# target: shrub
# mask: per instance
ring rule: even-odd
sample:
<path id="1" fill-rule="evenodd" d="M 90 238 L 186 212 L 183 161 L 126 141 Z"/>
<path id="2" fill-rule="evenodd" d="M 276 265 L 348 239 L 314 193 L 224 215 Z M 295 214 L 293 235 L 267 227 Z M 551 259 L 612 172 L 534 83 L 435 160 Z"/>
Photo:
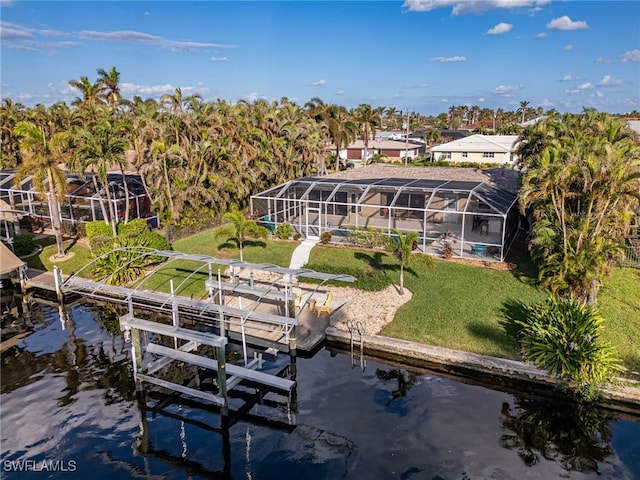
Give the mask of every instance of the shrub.
<path id="1" fill-rule="evenodd" d="M 601 337 L 604 321 L 597 308 L 576 300 L 553 297 L 546 302 L 529 306 L 520 304 L 508 311 L 506 319 L 503 323 L 506 332 L 517 340 L 524 358 L 534 363 L 537 367 L 548 369 L 550 374 L 567 381 L 574 381 L 578 393 L 588 400 L 596 396 L 595 387 L 610 380 L 615 373 L 623 370 L 612 346 L 602 341 Z"/>
<path id="2" fill-rule="evenodd" d="M 141 218 L 131 220 L 127 223 L 120 222 L 117 226 L 117 230 L 119 235 L 140 235 L 150 231 L 149 227 L 146 220 Z"/>
<path id="3" fill-rule="evenodd" d="M 113 231 L 111 225 L 107 224 L 101 220 L 96 220 L 86 224 L 85 229 L 88 239 L 90 240 L 95 237 L 106 237 L 113 236 Z"/>
<path id="4" fill-rule="evenodd" d="M 320 236 L 321 243 L 326 245 L 326 244 L 330 243 L 331 239 L 332 239 L 332 235 L 330 232 L 326 231 L 324 232 L 322 232 Z"/>
<path id="5" fill-rule="evenodd" d="M 18 234 L 14 237 L 13 241 L 13 245 L 14 253 L 18 256 L 22 256 L 29 255 L 34 249 L 34 245 L 33 238 L 29 235 Z"/>
<path id="6" fill-rule="evenodd" d="M 358 227 L 349 229 L 349 232 L 352 243 L 356 246 L 367 248 L 385 248 L 388 244 L 388 236 L 381 230 L 371 227 L 364 229 Z"/>
<path id="7" fill-rule="evenodd" d="M 275 230 L 275 235 L 279 238 L 283 240 L 287 239 L 291 236 L 293 232 L 293 228 L 290 224 L 285 222 L 285 223 L 278 224 Z"/>
<path id="8" fill-rule="evenodd" d="M 344 286 L 350 286 L 367 291 L 379 291 L 384 289 L 390 285 L 391 281 L 387 276 L 383 270 L 375 269 L 360 269 L 352 267 L 346 267 L 342 265 L 335 265 L 324 263 L 315 264 L 311 263 L 304 266 L 307 268 L 319 272 L 334 274 L 341 274 L 350 275 L 356 278 L 356 282 L 350 283 L 335 281 L 326 282 L 331 285 Z M 320 283 L 315 279 L 305 278 L 301 276 L 300 279 L 309 283 Z"/>

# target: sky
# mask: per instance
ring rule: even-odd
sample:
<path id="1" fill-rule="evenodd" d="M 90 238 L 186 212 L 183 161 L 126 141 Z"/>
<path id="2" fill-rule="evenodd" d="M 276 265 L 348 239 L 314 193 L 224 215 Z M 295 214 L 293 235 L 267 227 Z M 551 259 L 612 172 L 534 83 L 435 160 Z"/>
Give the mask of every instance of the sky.
<path id="1" fill-rule="evenodd" d="M 94 83 L 98 69 L 118 69 L 123 97 L 159 98 L 180 88 L 184 96 L 198 93 L 206 101 L 279 101 L 284 97 L 302 106 L 314 97 L 349 108 L 367 104 L 432 115 L 447 112 L 451 105 L 477 105 L 482 108 L 516 110 L 524 100 L 532 107 L 575 113 L 589 107 L 616 114 L 640 109 L 640 1 L 464 0 L 344 1 L 90 1 L 34 1 L 0 0 L 1 97 L 30 106 L 64 101 L 69 104 L 82 94 L 68 84 L 85 76 Z"/>

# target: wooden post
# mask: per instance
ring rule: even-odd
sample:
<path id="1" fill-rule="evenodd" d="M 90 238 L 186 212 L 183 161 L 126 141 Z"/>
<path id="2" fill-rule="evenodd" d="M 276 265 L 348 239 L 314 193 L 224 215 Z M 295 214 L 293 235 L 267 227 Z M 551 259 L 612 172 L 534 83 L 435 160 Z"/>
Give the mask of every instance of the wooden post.
<path id="1" fill-rule="evenodd" d="M 218 395 L 222 398 L 224 402 L 221 408 L 221 413 L 223 416 L 228 414 L 227 380 L 226 371 L 226 359 L 225 346 L 215 347 L 216 357 L 218 363 L 217 378 L 218 386 L 219 390 Z"/>
<path id="2" fill-rule="evenodd" d="M 132 328 L 131 331 L 132 353 L 132 357 L 134 370 L 134 377 L 136 384 L 137 390 L 142 390 L 142 386 L 140 380 L 139 382 L 137 378 L 138 368 L 142 373 L 143 369 L 142 356 L 141 340 L 140 333 L 138 329 Z"/>

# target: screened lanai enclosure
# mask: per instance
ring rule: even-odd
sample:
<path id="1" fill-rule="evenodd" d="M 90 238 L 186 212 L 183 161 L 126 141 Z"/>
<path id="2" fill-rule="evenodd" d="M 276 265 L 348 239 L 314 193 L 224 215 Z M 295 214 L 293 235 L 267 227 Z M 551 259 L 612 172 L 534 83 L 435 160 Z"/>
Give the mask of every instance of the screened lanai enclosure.
<path id="1" fill-rule="evenodd" d="M 273 230 L 280 224 L 288 223 L 306 238 L 319 238 L 323 232 L 331 232 L 331 242 L 349 243 L 358 230 L 376 229 L 388 235 L 393 235 L 393 227 L 404 233 L 415 231 L 420 237 L 418 249 L 424 253 L 435 255 L 503 261 L 518 231 L 520 218 L 517 208 L 517 195 L 480 181 L 454 181 L 404 178 L 344 179 L 326 177 L 310 177 L 291 181 L 251 197 L 251 210 L 254 217 L 263 225 Z"/>
<path id="2" fill-rule="evenodd" d="M 84 223 L 108 218 L 112 215 L 106 189 L 97 177 L 89 174 L 83 179 L 70 173 L 67 177 L 67 189 L 65 200 L 59 203 L 61 220 L 76 223 Z M 32 176 L 26 177 L 19 185 L 15 185 L 15 170 L 3 170 L 0 174 L 0 199 L 10 206 L 11 211 L 24 216 L 28 216 L 40 222 L 47 223 L 51 220 L 51 208 L 48 195 L 41 195 L 34 189 Z M 123 221 L 128 207 L 129 219 L 145 218 L 155 227 L 157 222 L 151 210 L 151 202 L 139 175 L 125 175 L 127 189 L 125 189 L 122 174 L 113 174 L 107 175 L 107 185 L 115 218 Z"/>

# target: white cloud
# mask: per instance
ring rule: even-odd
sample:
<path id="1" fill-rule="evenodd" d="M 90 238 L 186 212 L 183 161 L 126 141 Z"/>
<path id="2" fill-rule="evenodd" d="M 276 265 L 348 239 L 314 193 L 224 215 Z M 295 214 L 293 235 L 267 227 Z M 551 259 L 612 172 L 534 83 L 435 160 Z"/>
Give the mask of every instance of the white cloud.
<path id="1" fill-rule="evenodd" d="M 546 32 L 541 32 L 537 34 L 536 33 L 535 38 L 544 38 L 548 36 L 548 33 Z"/>
<path id="2" fill-rule="evenodd" d="M 605 96 L 604 95 L 604 94 L 598 90 L 597 92 L 596 90 L 596 97 L 600 98 Z"/>
<path id="3" fill-rule="evenodd" d="M 640 49 L 637 49 L 626 52 L 617 58 L 623 63 L 632 62 L 640 62 Z"/>
<path id="4" fill-rule="evenodd" d="M 431 58 L 431 62 L 432 61 L 443 63 L 462 62 L 466 62 L 467 58 L 463 56 L 459 56 L 447 57 L 439 56 L 441 57 L 437 57 Z"/>
<path id="5" fill-rule="evenodd" d="M 487 100 L 483 97 L 480 97 L 476 100 L 480 103 L 484 102 Z"/>
<path id="6" fill-rule="evenodd" d="M 244 98 L 250 102 L 254 102 L 257 100 L 264 99 L 268 98 L 263 94 L 258 92 L 251 92 Z"/>
<path id="7" fill-rule="evenodd" d="M 539 106 L 544 107 L 542 108 L 550 107 L 554 107 L 555 105 L 553 102 L 546 98 L 541 101 Z"/>
<path id="8" fill-rule="evenodd" d="M 340 90 L 336 92 L 335 91 L 335 95 L 344 95 L 345 93 L 345 91 L 344 90 Z"/>
<path id="9" fill-rule="evenodd" d="M 561 81 L 570 81 L 575 79 L 570 75 L 565 75 L 562 79 Z"/>
<path id="10" fill-rule="evenodd" d="M 0 7 L 10 7 L 14 6 L 14 1 L 12 0 L 0 0 Z"/>
<path id="11" fill-rule="evenodd" d="M 599 57 L 594 60 L 594 64 L 604 64 L 609 63 L 609 60 L 604 57 Z"/>
<path id="12" fill-rule="evenodd" d="M 581 84 L 576 87 L 579 90 L 583 90 L 592 89 L 596 87 L 592 84 L 593 83 L 588 82 Z"/>
<path id="13" fill-rule="evenodd" d="M 568 44 L 563 47 L 563 50 L 568 51 L 573 50 L 574 46 L 572 44 Z"/>
<path id="14" fill-rule="evenodd" d="M 554 19 L 545 26 L 549 29 L 566 30 L 586 29 L 589 27 L 585 21 L 572 21 L 567 15 Z"/>
<path id="15" fill-rule="evenodd" d="M 405 0 L 402 6 L 403 9 L 412 12 L 424 12 L 444 8 L 452 7 L 452 14 L 456 15 L 470 13 L 477 13 L 493 9 L 512 9 L 526 7 L 534 7 L 533 11 L 538 11 L 538 6 L 547 4 L 551 0 L 486 0 L 480 1 L 458 0 Z"/>
<path id="16" fill-rule="evenodd" d="M 499 85 L 499 86 L 495 88 L 494 93 L 507 97 L 513 96 L 515 92 L 516 92 L 522 88 L 521 86 L 517 86 Z"/>
<path id="17" fill-rule="evenodd" d="M 128 30 L 102 32 L 85 30 L 78 34 L 79 38 L 87 40 L 140 44 L 151 45 L 155 45 L 175 51 L 184 51 L 196 53 L 204 49 L 219 48 L 231 48 L 235 45 L 226 45 L 214 43 L 170 40 L 162 37 L 136 31 Z"/>
<path id="18" fill-rule="evenodd" d="M 210 61 L 217 62 L 228 62 L 230 61 L 228 57 L 212 57 L 211 56 Z"/>
<path id="19" fill-rule="evenodd" d="M 147 11 L 145 11 L 143 15 L 146 16 L 151 16 L 151 12 Z"/>
<path id="20" fill-rule="evenodd" d="M 487 31 L 487 34 L 492 35 L 497 35 L 506 33 L 512 30 L 513 26 L 512 24 L 502 22 Z"/>
<path id="21" fill-rule="evenodd" d="M 621 79 L 616 79 L 612 77 L 609 75 L 604 75 L 603 77 L 597 85 L 600 86 L 614 86 L 623 84 L 623 80 Z"/>
<path id="22" fill-rule="evenodd" d="M 327 81 L 325 79 L 321 79 L 312 83 L 312 86 L 322 86 L 327 84 Z"/>

